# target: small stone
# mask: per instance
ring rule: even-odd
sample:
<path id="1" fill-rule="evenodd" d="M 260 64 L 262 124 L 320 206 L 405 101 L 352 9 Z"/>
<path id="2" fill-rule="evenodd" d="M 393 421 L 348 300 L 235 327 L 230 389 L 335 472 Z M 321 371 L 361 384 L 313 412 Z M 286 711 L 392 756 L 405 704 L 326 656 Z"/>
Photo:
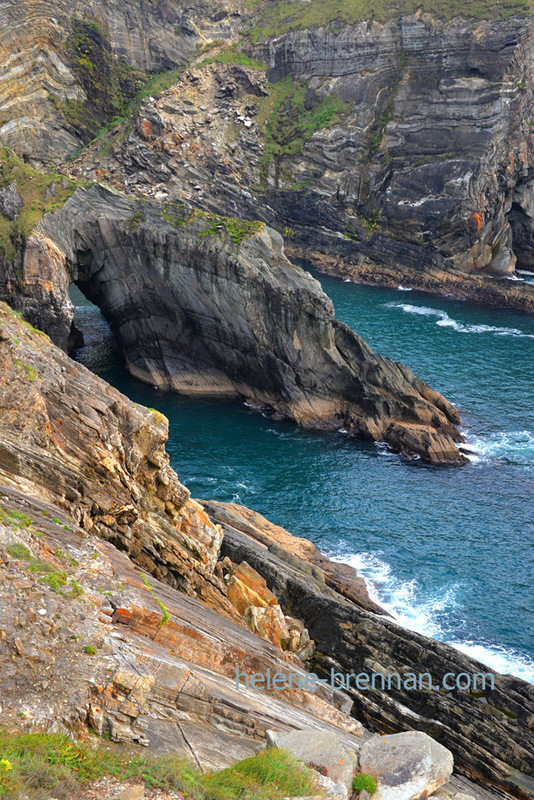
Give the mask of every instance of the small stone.
<path id="1" fill-rule="evenodd" d="M 144 787 L 141 785 L 135 785 L 127 788 L 121 792 L 118 796 L 118 800 L 144 800 L 145 794 Z"/>
<path id="2" fill-rule="evenodd" d="M 15 638 L 14 645 L 16 653 L 20 656 L 24 656 L 24 647 L 22 642 L 19 638 Z"/>
<path id="3" fill-rule="evenodd" d="M 132 614 L 132 610 L 129 608 L 121 607 L 117 607 L 113 613 L 112 620 L 113 623 L 120 624 L 129 625 L 131 620 Z"/>

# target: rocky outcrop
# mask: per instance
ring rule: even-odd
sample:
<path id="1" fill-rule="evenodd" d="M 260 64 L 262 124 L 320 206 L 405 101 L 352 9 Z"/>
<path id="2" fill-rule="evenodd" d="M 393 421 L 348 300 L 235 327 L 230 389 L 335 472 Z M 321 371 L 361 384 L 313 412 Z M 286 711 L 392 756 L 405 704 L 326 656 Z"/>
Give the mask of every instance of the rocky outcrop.
<path id="1" fill-rule="evenodd" d="M 330 680 L 333 670 L 339 677 L 353 675 L 344 688 L 353 701 L 356 715 L 372 729 L 384 734 L 414 729 L 429 734 L 453 753 L 456 767 L 463 774 L 520 797 L 532 797 L 534 753 L 532 726 L 534 707 L 534 687 L 515 677 L 501 675 L 450 646 L 405 629 L 392 620 L 367 611 L 363 602 L 353 602 L 327 585 L 324 572 L 308 562 L 302 549 L 300 557 L 280 543 L 280 536 L 275 536 L 269 545 L 268 526 L 261 525 L 263 541 L 251 534 L 249 514 L 239 517 L 238 507 L 210 503 L 205 505 L 214 521 L 221 520 L 224 533 L 221 554 L 235 561 L 245 560 L 264 577 L 270 589 L 275 593 L 285 612 L 301 619 L 308 629 L 315 646 L 309 668 Z M 443 688 L 445 674 L 478 676 L 478 685 L 467 690 Z M 424 674 L 431 675 L 432 689 L 426 677 L 420 685 L 409 678 Z M 488 676 L 483 686 L 481 675 Z"/>
<path id="2" fill-rule="evenodd" d="M 349 266 L 369 281 L 382 282 L 393 270 L 400 274 L 402 283 L 444 293 L 462 280 L 464 295 L 532 312 L 534 291 L 530 285 L 514 286 L 504 279 L 517 265 L 527 268 L 533 263 L 530 240 L 532 233 L 531 185 L 533 93 L 532 20 L 515 18 L 480 22 L 458 19 L 445 22 L 420 12 L 381 23 L 366 21 L 354 26 L 329 24 L 313 29 L 270 33 L 245 51 L 265 65 L 225 65 L 215 61 L 188 71 L 158 100 L 146 100 L 126 129 L 109 138 L 107 152 L 89 148 L 74 171 L 82 174 L 104 169 L 107 179 L 143 192 L 154 186 L 174 197 L 188 197 L 214 211 L 263 220 L 287 235 L 296 252 L 319 264 L 323 255 L 341 270 Z M 479 288 L 487 280 L 488 292 Z"/>
<path id="3" fill-rule="evenodd" d="M 136 405 L 67 356 L 6 306 L 0 307 L 0 495 L 0 612 L 1 705 L 6 725 L 21 724 L 20 711 L 41 727 L 50 724 L 51 703 L 55 720 L 75 730 L 88 723 L 99 733 L 107 732 L 117 741 L 147 743 L 155 749 L 190 750 L 201 764 L 222 765 L 263 745 L 267 730 L 313 729 L 337 732 L 345 748 L 360 749 L 361 720 L 384 733 L 415 727 L 433 736 L 454 752 L 459 770 L 524 798 L 531 774 L 533 688 L 515 678 L 494 675 L 495 688 L 473 693 L 413 690 L 398 687 L 340 691 L 331 681 L 306 683 L 305 667 L 330 679 L 330 668 L 340 672 L 428 672 L 441 681 L 445 672 L 488 672 L 484 667 L 451 648 L 400 628 L 366 598 L 353 571 L 339 569 L 311 546 L 239 507 L 195 502 L 169 466 L 164 447 L 168 424 L 157 412 Z M 297 675 L 297 684 L 251 686 L 251 676 Z"/>
<path id="4" fill-rule="evenodd" d="M 239 0 L 216 10 L 210 4 L 200 0 L 187 9 L 176 0 L 155 3 L 140 3 L 135 0 L 98 0 L 51 3 L 47 0 L 9 0 L 2 6 L 2 29 L 0 41 L 0 141 L 29 161 L 48 164 L 59 163 L 80 146 L 88 129 L 93 129 L 123 112 L 127 101 L 150 74 L 175 69 L 189 60 L 197 42 L 228 38 L 234 34 L 246 15 Z"/>
<path id="5" fill-rule="evenodd" d="M 3 296 L 29 315 L 20 295 L 27 294 L 30 283 L 36 293 L 53 297 L 74 280 L 112 324 L 124 352 L 128 368 L 134 376 L 159 387 L 193 395 L 241 399 L 278 417 L 293 420 L 304 427 L 338 430 L 376 440 L 384 440 L 400 451 L 417 454 L 430 462 L 461 463 L 463 459 L 456 445 L 462 438 L 455 426 L 460 422 L 456 409 L 404 366 L 375 354 L 353 331 L 335 319 L 333 306 L 311 275 L 290 263 L 284 256 L 281 237 L 260 223 L 247 223 L 194 210 L 184 205 L 133 200 L 96 186 L 88 190 L 78 189 L 61 210 L 46 215 L 28 240 L 22 271 L 0 290 Z M 42 324 L 47 313 L 54 313 L 54 304 L 43 301 L 36 321 L 30 310 L 29 318 Z M 58 318 L 44 326 L 53 336 Z"/>
<path id="6" fill-rule="evenodd" d="M 360 756 L 360 772 L 374 776 L 377 780 L 377 788 L 374 800 L 420 800 L 431 795 L 450 778 L 453 768 L 452 754 L 445 748 L 421 732 L 409 732 L 385 737 L 374 737 L 363 745 Z"/>
<path id="7" fill-rule="evenodd" d="M 73 362 L 50 342 L 47 336 L 23 322 L 3 303 L 0 309 L 0 356 L 2 424 L 0 435 L 0 472 L 8 484 L 22 491 L 36 484 L 44 498 L 70 508 L 79 526 L 114 543 L 150 572 L 189 594 L 200 597 L 232 618 L 237 618 L 234 608 L 226 599 L 226 586 L 214 572 L 222 534 L 219 528 L 213 525 L 170 468 L 165 448 L 168 432 L 168 421 L 157 412 L 137 406 L 98 378 Z"/>
<path id="8" fill-rule="evenodd" d="M 352 703 L 343 693 L 323 687 L 258 692 L 236 684 L 236 669 L 250 675 L 260 671 L 307 676 L 300 663 L 197 600 L 148 575 L 109 542 L 87 534 L 62 508 L 46 501 L 35 483 L 23 494 L 5 484 L 5 474 L 0 475 L 1 504 L 0 541 L 0 632 L 0 659 L 2 682 L 0 689 L 0 721 L 3 728 L 46 729 L 87 736 L 87 728 L 118 743 L 142 744 L 155 753 L 176 752 L 207 769 L 226 767 L 264 747 L 268 730 L 286 731 L 307 729 L 338 736 L 345 746 L 358 751 L 362 741 L 361 725 L 348 715 Z"/>

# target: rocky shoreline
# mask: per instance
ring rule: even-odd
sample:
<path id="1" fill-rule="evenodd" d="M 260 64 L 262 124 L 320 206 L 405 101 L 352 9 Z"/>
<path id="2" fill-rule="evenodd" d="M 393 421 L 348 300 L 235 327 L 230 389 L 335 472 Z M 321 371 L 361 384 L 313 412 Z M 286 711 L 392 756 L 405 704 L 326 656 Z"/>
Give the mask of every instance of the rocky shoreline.
<path id="1" fill-rule="evenodd" d="M 437 270 L 416 272 L 404 269 L 399 265 L 377 269 L 375 265 L 367 263 L 358 263 L 351 260 L 322 254 L 313 249 L 297 246 L 289 243 L 284 247 L 289 257 L 299 261 L 305 261 L 324 274 L 365 284 L 396 289 L 400 286 L 434 295 L 472 301 L 499 308 L 506 308 L 530 314 L 534 313 L 534 285 L 514 281 L 503 277 L 499 278 L 473 274 L 468 275 L 459 271 L 441 271 Z"/>
<path id="2" fill-rule="evenodd" d="M 434 463 L 461 465 L 467 461 L 456 445 L 463 440 L 458 412 L 452 404 L 413 374 L 409 368 L 375 354 L 357 334 L 335 319 L 333 305 L 310 274 L 291 264 L 284 254 L 282 237 L 265 225 L 201 212 L 191 205 L 136 199 L 98 185 L 76 189 L 59 210 L 46 214 L 28 237 L 23 254 L 0 264 L 0 295 L 65 349 L 72 336 L 74 310 L 67 291 L 73 280 L 101 310 L 113 327 L 131 374 L 147 383 L 192 396 L 245 400 L 253 407 L 308 428 L 345 431 L 353 435 L 386 442 L 398 451 Z"/>
<path id="3" fill-rule="evenodd" d="M 388 734 L 413 729 L 436 738 L 454 754 L 457 773 L 486 786 L 490 795 L 469 784 L 473 797 L 488 798 L 493 791 L 528 799 L 534 759 L 530 729 L 534 708 L 534 687 L 510 676 L 501 676 L 448 646 L 398 627 L 368 596 L 364 583 L 352 568 L 332 563 L 306 540 L 297 539 L 249 509 L 207 501 L 194 501 L 170 468 L 165 448 L 167 421 L 157 412 L 138 406 L 64 354 L 5 305 L 0 310 L 0 401 L 4 411 L 0 423 L 0 474 L 3 581 L 4 631 L 0 651 L 6 675 L 0 686 L 1 724 L 22 725 L 19 711 L 29 710 L 32 725 L 50 725 L 49 708 L 67 730 L 106 732 L 117 742 L 140 742 L 156 749 L 192 747 L 202 763 L 221 766 L 261 747 L 270 729 L 332 731 L 359 751 L 363 729 Z M 396 689 L 342 692 L 319 683 L 312 690 L 236 691 L 236 666 L 245 674 L 287 672 L 329 674 L 332 668 L 341 672 L 412 673 L 423 669 L 440 678 L 445 672 L 493 673 L 495 687 L 476 693 Z M 82 647 L 93 646 L 98 659 L 79 658 Z M 63 605 L 61 626 L 57 619 L 57 604 Z"/>

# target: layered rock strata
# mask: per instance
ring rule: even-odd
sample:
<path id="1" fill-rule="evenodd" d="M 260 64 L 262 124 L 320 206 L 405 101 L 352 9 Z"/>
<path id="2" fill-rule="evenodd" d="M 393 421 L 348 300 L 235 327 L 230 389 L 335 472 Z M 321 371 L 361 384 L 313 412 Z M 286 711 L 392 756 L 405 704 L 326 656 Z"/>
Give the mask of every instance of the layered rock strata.
<path id="1" fill-rule="evenodd" d="M 191 395 L 239 399 L 310 428 L 344 431 L 376 440 L 385 440 L 398 450 L 418 454 L 430 462 L 461 463 L 463 459 L 456 445 L 462 438 L 457 429 L 459 418 L 456 409 L 403 365 L 376 355 L 357 334 L 335 319 L 333 305 L 310 274 L 292 265 L 283 254 L 282 237 L 261 224 L 212 215 L 184 205 L 133 200 L 96 186 L 88 190 L 78 189 L 60 210 L 46 215 L 28 240 L 21 270 L 10 275 L 0 292 L 34 322 L 54 335 L 63 321 L 70 332 L 69 319 L 55 313 L 54 299 L 74 280 L 112 323 L 131 374 L 153 385 Z M 42 296 L 36 320 L 33 300 L 27 303 L 24 297 Z"/>
<path id="2" fill-rule="evenodd" d="M 453 752 L 456 767 L 461 773 L 520 797 L 531 797 L 533 793 L 534 740 L 532 734 L 534 687 L 515 677 L 501 675 L 450 646 L 405 629 L 392 620 L 367 611 L 365 602 L 353 602 L 327 585 L 327 574 L 314 565 L 300 539 L 277 533 L 277 528 L 258 514 L 240 510 L 238 506 L 211 502 L 205 505 L 212 519 L 221 522 L 224 531 L 222 554 L 235 561 L 245 560 L 262 575 L 286 612 L 302 619 L 316 645 L 310 668 L 330 678 L 332 669 L 340 675 L 384 675 L 384 680 L 357 686 L 354 679 L 346 691 L 354 702 L 355 714 L 373 730 L 390 733 L 410 729 L 426 732 Z M 404 687 L 402 679 L 429 672 L 433 682 L 441 685 L 445 674 L 492 675 L 494 684 L 468 691 Z M 401 675 L 401 681 L 393 677 L 388 685 L 387 675 Z"/>
<path id="3" fill-rule="evenodd" d="M 0 601 L 5 604 L 0 650 L 5 666 L 0 692 L 5 724 L 22 724 L 18 712 L 29 713 L 37 725 L 48 725 L 52 699 L 55 718 L 74 728 L 88 723 L 98 732 L 108 731 L 114 739 L 184 749 L 191 739 L 198 762 L 216 765 L 261 747 L 267 729 L 334 728 L 357 750 L 361 726 L 354 716 L 384 733 L 412 727 L 425 731 L 451 749 L 461 772 L 520 797 L 527 797 L 533 762 L 531 726 L 534 703 L 533 688 L 518 679 L 494 674 L 495 688 L 472 694 L 392 688 L 343 692 L 326 684 L 259 691 L 235 686 L 236 667 L 244 674 L 305 674 L 303 667 L 328 675 L 332 667 L 340 672 L 430 672 L 439 680 L 445 672 L 487 672 L 486 668 L 451 648 L 400 628 L 369 600 L 355 572 L 332 564 L 312 546 L 240 507 L 193 501 L 169 466 L 165 446 L 167 423 L 158 413 L 136 405 L 69 358 L 7 307 L 0 307 L 0 406 L 0 524 L 2 539 Z M 69 675 L 69 692 L 64 691 L 64 676 Z"/>
<path id="4" fill-rule="evenodd" d="M 532 117 L 534 113 L 531 18 L 480 22 L 460 19 L 444 22 L 421 12 L 385 22 L 362 22 L 357 26 L 328 24 L 318 28 L 270 35 L 244 50 L 265 66 L 223 65 L 215 55 L 209 64 L 186 71 L 163 97 L 146 101 L 124 127 L 110 138 L 103 158 L 101 148 L 89 149 L 74 170 L 82 175 L 105 169 L 106 179 L 145 192 L 155 186 L 173 197 L 186 197 L 214 211 L 263 220 L 289 236 L 292 245 L 312 259 L 325 255 L 341 266 L 349 264 L 378 283 L 393 270 L 423 290 L 445 292 L 462 278 L 464 294 L 486 302 L 532 311 L 534 291 L 530 285 L 513 286 L 503 279 L 518 265 L 529 270 L 532 265 Z M 488 292 L 478 288 L 487 277 Z"/>
<path id="5" fill-rule="evenodd" d="M 59 163 L 82 145 L 85 128 L 99 122 L 108 122 L 124 110 L 125 102 L 139 87 L 133 79 L 146 80 L 150 74 L 180 68 L 195 54 L 197 42 L 232 37 L 242 23 L 243 5 L 237 0 L 217 9 L 202 0 L 187 8 L 175 0 L 167 0 L 156 4 L 114 0 L 65 1 L 35 0 L 8 0 L 2 7 L 2 30 L 0 36 L 0 140 L 27 160 L 47 165 Z M 76 35 L 82 29 L 83 39 L 76 41 Z"/>

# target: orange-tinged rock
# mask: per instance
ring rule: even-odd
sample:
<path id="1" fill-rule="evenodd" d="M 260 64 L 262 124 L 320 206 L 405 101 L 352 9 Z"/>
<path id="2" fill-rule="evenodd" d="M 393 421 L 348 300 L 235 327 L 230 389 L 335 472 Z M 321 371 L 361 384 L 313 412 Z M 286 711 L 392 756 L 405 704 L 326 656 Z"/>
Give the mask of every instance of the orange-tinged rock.
<path id="1" fill-rule="evenodd" d="M 274 606 L 278 605 L 278 601 L 274 594 L 269 590 L 265 581 L 260 575 L 245 562 L 242 562 L 234 571 L 228 584 L 228 599 L 242 616 L 249 606 L 262 607 Z"/>
<path id="2" fill-rule="evenodd" d="M 250 630 L 271 643 L 280 649 L 287 649 L 290 638 L 290 634 L 282 611 L 279 605 L 262 608 L 251 606 L 245 611 L 244 618 Z"/>

